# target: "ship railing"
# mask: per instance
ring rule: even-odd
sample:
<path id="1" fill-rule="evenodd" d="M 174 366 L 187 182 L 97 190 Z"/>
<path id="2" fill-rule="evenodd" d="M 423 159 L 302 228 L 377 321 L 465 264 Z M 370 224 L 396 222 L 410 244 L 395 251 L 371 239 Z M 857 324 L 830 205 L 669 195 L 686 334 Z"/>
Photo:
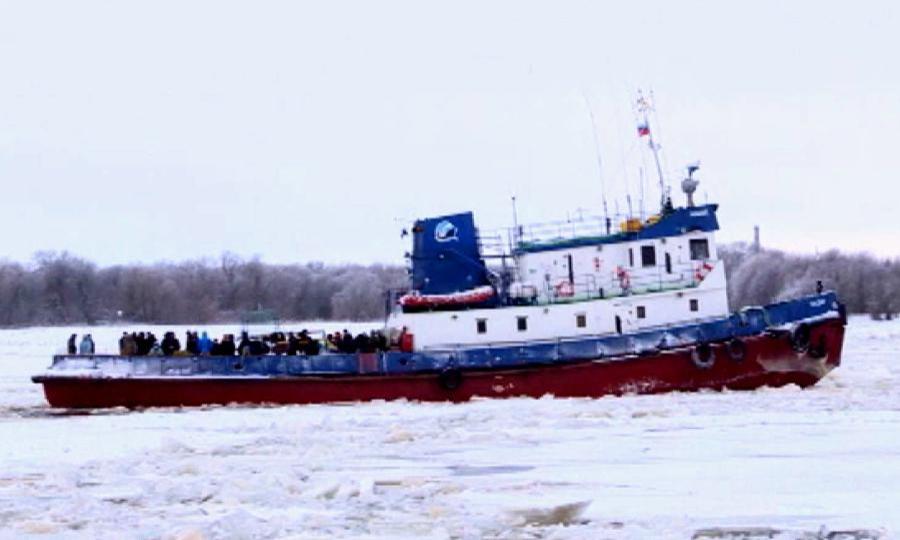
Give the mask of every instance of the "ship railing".
<path id="1" fill-rule="evenodd" d="M 553 280 L 538 284 L 515 284 L 516 290 L 508 293 L 508 303 L 515 305 L 543 305 L 628 296 L 695 288 L 702 282 L 708 272 L 698 273 L 705 263 L 720 264 L 716 261 L 706 261 L 701 260 L 667 265 L 663 264 L 649 267 L 629 268 L 624 269 L 628 277 L 624 280 L 614 270 L 604 275 L 590 274 L 577 274 L 571 283 L 566 279 Z M 409 287 L 386 291 L 386 315 L 399 310 L 398 299 L 410 291 Z"/>
<path id="2" fill-rule="evenodd" d="M 508 256 L 507 244 L 503 235 L 498 232 L 491 232 L 483 234 L 479 233 L 478 238 L 479 251 L 482 257 L 487 258 L 499 258 Z"/>
<path id="3" fill-rule="evenodd" d="M 706 262 L 715 264 L 715 261 L 692 261 L 690 262 L 639 268 L 625 268 L 627 278 L 621 277 L 614 272 L 603 276 L 594 274 L 576 275 L 571 283 L 566 280 L 545 282 L 541 288 L 528 284 L 522 289 L 531 289 L 534 293 L 521 295 L 526 301 L 517 303 L 547 304 L 608 298 L 623 296 L 645 294 L 692 288 L 697 287 L 709 272 L 698 273 L 698 269 Z"/>
<path id="4" fill-rule="evenodd" d="M 646 216 L 620 213 L 616 213 L 607 217 L 593 215 L 581 216 L 571 219 L 530 224 L 523 224 L 507 229 L 506 234 L 511 245 L 515 247 L 542 245 L 551 245 L 555 243 L 581 238 L 600 238 L 617 235 L 622 232 L 623 223 L 636 220 L 644 225 Z"/>

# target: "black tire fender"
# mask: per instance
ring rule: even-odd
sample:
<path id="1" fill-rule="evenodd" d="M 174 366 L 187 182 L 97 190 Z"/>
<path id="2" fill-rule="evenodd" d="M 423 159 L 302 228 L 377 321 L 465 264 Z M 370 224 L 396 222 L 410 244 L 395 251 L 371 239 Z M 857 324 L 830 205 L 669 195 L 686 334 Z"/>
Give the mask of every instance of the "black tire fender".
<path id="1" fill-rule="evenodd" d="M 792 331 L 790 338 L 791 345 L 794 350 L 799 353 L 806 353 L 809 349 L 811 341 L 811 331 L 810 326 L 806 323 L 801 323 Z"/>
<path id="2" fill-rule="evenodd" d="M 462 385 L 463 379 L 462 373 L 458 368 L 452 367 L 448 367 L 441 371 L 438 377 L 438 381 L 441 387 L 447 390 L 454 390 L 458 388 Z"/>
<path id="3" fill-rule="evenodd" d="M 820 360 L 826 358 L 828 354 L 827 342 L 824 336 L 819 336 L 818 343 L 814 345 L 810 345 L 807 354 L 810 357 L 816 360 Z"/>
<path id="4" fill-rule="evenodd" d="M 744 341 L 735 337 L 728 342 L 727 347 L 729 357 L 734 361 L 740 363 L 746 358 L 747 351 L 747 347 Z"/>
<path id="5" fill-rule="evenodd" d="M 708 369 L 712 368 L 715 362 L 715 355 L 711 345 L 705 342 L 702 342 L 695 346 L 691 355 L 692 360 L 696 367 L 703 369 Z"/>

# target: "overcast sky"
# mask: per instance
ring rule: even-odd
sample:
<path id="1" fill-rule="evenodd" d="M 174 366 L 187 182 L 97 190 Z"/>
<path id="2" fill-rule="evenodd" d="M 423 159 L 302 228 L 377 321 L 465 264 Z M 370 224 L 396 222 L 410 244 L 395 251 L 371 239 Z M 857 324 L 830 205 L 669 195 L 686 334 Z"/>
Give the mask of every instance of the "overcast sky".
<path id="1" fill-rule="evenodd" d="M 489 2 L 361 1 L 305 2 L 0 2 L 0 258 L 27 261 L 37 250 L 67 250 L 103 265 L 217 256 L 226 250 L 272 262 L 401 262 L 405 244 L 398 238 L 401 227 L 412 218 L 472 209 L 485 230 L 511 224 L 510 195 L 517 195 L 520 222 L 564 219 L 578 210 L 601 213 L 601 189 L 624 210 L 626 192 L 638 207 L 640 154 L 631 104 L 637 87 L 654 89 L 667 174 L 677 184 L 684 164 L 701 159 L 699 199 L 720 203 L 721 240 L 751 240 L 753 224 L 761 225 L 764 245 L 805 252 L 835 248 L 900 256 L 900 179 L 895 141 L 900 117 L 900 19 L 896 2 Z M 595 113 L 603 166 L 599 175 L 587 102 Z M 658 195 L 648 180 L 645 207 L 652 208 Z"/>

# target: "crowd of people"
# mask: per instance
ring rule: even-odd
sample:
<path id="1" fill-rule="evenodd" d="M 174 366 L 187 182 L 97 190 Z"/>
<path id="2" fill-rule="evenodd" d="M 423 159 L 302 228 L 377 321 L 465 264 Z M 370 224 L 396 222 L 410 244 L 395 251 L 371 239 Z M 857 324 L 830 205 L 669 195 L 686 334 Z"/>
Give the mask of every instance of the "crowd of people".
<path id="1" fill-rule="evenodd" d="M 389 350 L 390 344 L 386 335 L 379 330 L 353 335 L 347 329 L 325 335 L 321 340 L 312 336 L 304 329 L 299 332 L 274 332 L 259 336 L 251 336 L 245 331 L 241 333 L 240 339 L 236 341 L 234 334 L 225 334 L 220 338 L 210 338 L 207 332 L 186 331 L 183 346 L 174 331 L 165 332 L 161 340 L 152 332 L 124 332 L 119 340 L 119 356 L 257 356 L 270 354 L 279 355 L 317 355 L 324 351 L 331 353 L 372 353 Z M 67 343 L 67 354 L 95 355 L 95 345 L 90 334 L 85 334 L 79 343 L 76 334 L 72 334 Z"/>

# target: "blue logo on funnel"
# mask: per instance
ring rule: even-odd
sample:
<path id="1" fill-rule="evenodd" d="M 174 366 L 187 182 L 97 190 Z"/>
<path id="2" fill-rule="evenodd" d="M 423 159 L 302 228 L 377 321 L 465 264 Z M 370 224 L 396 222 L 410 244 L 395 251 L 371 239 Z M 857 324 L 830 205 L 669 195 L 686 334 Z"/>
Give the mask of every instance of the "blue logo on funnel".
<path id="1" fill-rule="evenodd" d="M 458 229 L 454 224 L 447 220 L 443 220 L 435 226 L 435 241 L 440 242 L 459 241 L 458 234 Z"/>

